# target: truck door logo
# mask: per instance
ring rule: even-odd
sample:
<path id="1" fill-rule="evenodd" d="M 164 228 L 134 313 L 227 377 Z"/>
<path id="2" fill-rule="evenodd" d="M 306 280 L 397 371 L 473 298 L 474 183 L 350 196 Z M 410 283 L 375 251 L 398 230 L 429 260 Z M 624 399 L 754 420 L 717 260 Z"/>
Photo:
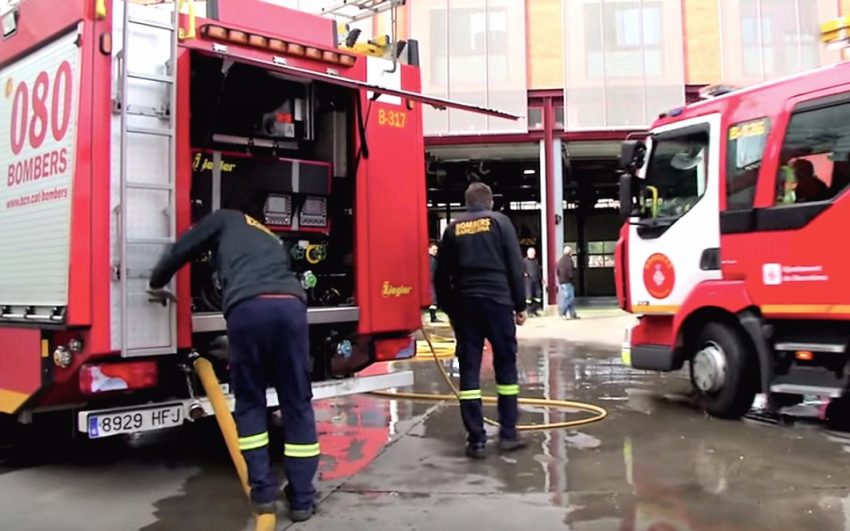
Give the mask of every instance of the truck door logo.
<path id="1" fill-rule="evenodd" d="M 763 276 L 763 284 L 770 286 L 782 285 L 783 277 L 781 264 L 773 263 L 764 264 L 762 268 Z"/>
<path id="2" fill-rule="evenodd" d="M 666 298 L 672 293 L 675 283 L 675 271 L 671 261 L 666 255 L 658 253 L 650 256 L 645 263 L 644 267 L 643 276 L 645 286 L 649 294 L 656 299 L 662 299 Z"/>

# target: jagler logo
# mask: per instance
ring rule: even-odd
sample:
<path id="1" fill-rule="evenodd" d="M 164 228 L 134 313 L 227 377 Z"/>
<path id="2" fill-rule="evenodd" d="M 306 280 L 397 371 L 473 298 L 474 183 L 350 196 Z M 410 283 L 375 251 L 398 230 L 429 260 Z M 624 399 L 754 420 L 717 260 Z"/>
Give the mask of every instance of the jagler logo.
<path id="1" fill-rule="evenodd" d="M 413 287 L 404 285 L 396 286 L 388 281 L 385 281 L 382 286 L 382 297 L 386 298 L 395 297 L 400 297 L 409 295 L 412 291 Z"/>
<path id="2" fill-rule="evenodd" d="M 196 153 L 193 160 L 193 171 L 203 171 L 212 170 L 214 166 L 213 160 L 204 156 L 200 153 Z M 222 172 L 231 172 L 235 169 L 236 165 L 235 163 L 229 163 L 222 160 L 220 163 L 220 168 Z"/>

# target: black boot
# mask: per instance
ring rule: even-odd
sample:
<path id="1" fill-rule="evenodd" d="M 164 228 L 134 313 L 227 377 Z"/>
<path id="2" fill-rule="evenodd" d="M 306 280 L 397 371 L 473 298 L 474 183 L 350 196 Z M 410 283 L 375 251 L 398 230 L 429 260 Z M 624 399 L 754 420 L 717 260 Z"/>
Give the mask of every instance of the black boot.
<path id="1" fill-rule="evenodd" d="M 506 439 L 501 439 L 499 442 L 499 449 L 504 452 L 510 452 L 515 451 L 526 448 L 529 444 L 522 438 L 518 437 L 515 439 L 510 440 Z"/>
<path id="2" fill-rule="evenodd" d="M 483 444 L 467 444 L 465 451 L 466 455 L 471 458 L 476 459 L 482 459 L 486 458 L 486 446 Z"/>

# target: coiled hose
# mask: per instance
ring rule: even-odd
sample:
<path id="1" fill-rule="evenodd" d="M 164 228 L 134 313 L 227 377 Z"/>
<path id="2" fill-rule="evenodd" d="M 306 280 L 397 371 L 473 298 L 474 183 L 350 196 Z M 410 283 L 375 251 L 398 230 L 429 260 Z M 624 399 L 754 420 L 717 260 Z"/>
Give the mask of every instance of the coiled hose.
<path id="1" fill-rule="evenodd" d="M 522 424 L 517 426 L 518 431 L 535 431 L 557 429 L 572 428 L 598 422 L 606 418 L 608 414 L 607 410 L 597 405 L 579 401 L 522 397 L 517 400 L 519 404 L 561 409 L 585 411 L 593 415 L 585 418 L 538 424 Z M 421 330 L 432 357 L 444 381 L 453 394 L 422 393 L 386 391 L 376 391 L 369 394 L 376 396 L 397 399 L 405 399 L 419 401 L 445 401 L 456 400 L 460 403 L 460 392 L 440 362 L 441 358 L 450 357 L 454 355 L 453 349 L 446 344 L 436 347 L 429 333 L 423 325 Z M 499 399 L 495 396 L 482 396 L 482 403 L 487 404 L 496 404 Z M 498 421 L 485 417 L 484 421 L 493 426 L 499 426 Z"/>

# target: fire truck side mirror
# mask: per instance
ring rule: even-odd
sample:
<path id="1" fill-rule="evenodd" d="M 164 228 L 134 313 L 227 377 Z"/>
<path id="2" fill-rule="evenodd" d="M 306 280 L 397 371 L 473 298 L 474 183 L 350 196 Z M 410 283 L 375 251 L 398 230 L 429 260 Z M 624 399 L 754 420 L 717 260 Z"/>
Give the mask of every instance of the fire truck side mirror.
<path id="1" fill-rule="evenodd" d="M 643 166 L 646 149 L 645 144 L 640 140 L 627 140 L 623 142 L 621 149 L 621 160 L 620 158 L 621 167 L 628 173 L 633 175 L 637 173 L 637 170 Z"/>
<path id="2" fill-rule="evenodd" d="M 620 215 L 622 221 L 627 220 L 633 213 L 636 206 L 635 198 L 636 194 L 637 178 L 630 173 L 626 172 L 620 175 L 619 186 L 619 193 Z"/>

